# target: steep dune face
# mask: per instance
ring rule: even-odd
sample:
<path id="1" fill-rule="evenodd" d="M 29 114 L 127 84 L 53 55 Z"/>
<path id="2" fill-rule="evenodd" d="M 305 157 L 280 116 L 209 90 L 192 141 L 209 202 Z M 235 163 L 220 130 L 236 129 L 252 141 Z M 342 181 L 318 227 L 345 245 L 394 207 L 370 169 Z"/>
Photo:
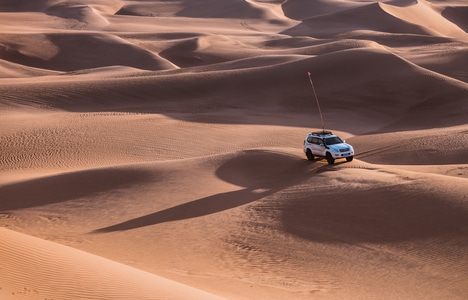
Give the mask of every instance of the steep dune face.
<path id="1" fill-rule="evenodd" d="M 366 5 L 339 11 L 324 15 L 304 19 L 301 25 L 285 32 L 294 35 L 305 35 L 314 36 L 322 38 L 333 37 L 338 35 L 342 35 L 356 31 L 368 30 L 370 31 L 396 33 L 415 34 L 424 34 L 427 32 L 418 25 L 414 25 L 387 13 L 378 3 L 372 3 Z"/>
<path id="2" fill-rule="evenodd" d="M 53 1 L 1 1 L 0 15 L 0 227 L 0 268 L 7 276 L 0 276 L 0 298 L 9 300 L 46 298 L 129 299 L 373 299 L 463 299 L 468 295 L 466 273 L 468 266 L 468 159 L 468 94 L 466 2 L 460 0 L 376 1 L 305 0 L 110 1 Z M 314 92 L 318 96 L 326 128 L 352 143 L 356 152 L 353 162 L 339 161 L 329 166 L 324 159 L 306 160 L 302 149 L 305 133 L 322 129 Z"/>
<path id="3" fill-rule="evenodd" d="M 468 7 L 464 6 L 463 7 L 463 3 L 459 3 L 462 5 L 458 6 L 449 6 L 443 9 L 441 13 L 443 17 L 444 17 L 449 20 L 455 24 L 460 28 L 466 32 L 468 32 L 468 21 L 462 16 L 466 15 L 467 11 L 468 11 Z"/>
<path id="4" fill-rule="evenodd" d="M 68 22 L 68 27 L 74 27 L 90 29 L 97 29 L 102 28 L 110 24 L 105 17 L 98 10 L 91 6 L 81 5 L 71 6 L 65 3 L 62 3 L 52 6 L 45 11 L 49 15 L 60 17 Z"/>
<path id="5" fill-rule="evenodd" d="M 396 43 L 406 36 L 404 45 L 419 39 L 427 40 L 428 36 L 448 38 L 447 43 L 453 39 L 466 42 L 468 36 L 464 26 L 465 22 L 457 17 L 464 7 L 448 8 L 449 13 L 454 13 L 452 18 L 446 18 L 448 12 L 444 12 L 444 8 L 426 1 L 389 1 L 385 2 L 362 4 L 352 7 L 340 8 L 325 14 L 320 14 L 306 18 L 302 18 L 302 23 L 284 32 L 293 35 L 304 35 L 322 38 L 333 37 L 364 38 L 379 41 L 385 44 L 389 42 Z M 311 1 L 313 7 L 320 10 L 320 4 Z M 386 39 L 390 35 L 395 38 Z"/>
<path id="6" fill-rule="evenodd" d="M 397 5 L 392 5 L 392 2 L 379 4 L 382 9 L 388 13 L 406 22 L 416 24 L 428 30 L 432 34 L 447 37 L 458 38 L 464 40 L 468 39 L 468 34 L 456 24 L 453 23 L 442 16 L 440 10 L 426 1 L 422 0 L 418 0 L 416 3 L 410 2 L 396 2 Z"/>
<path id="7" fill-rule="evenodd" d="M 40 61 L 47 61 L 51 59 L 60 52 L 60 48 L 53 44 L 47 36 L 43 34 L 32 35 L 23 35 L 5 34 L 1 36 L 2 42 L 2 60 L 5 60 L 9 62 L 17 63 L 23 65 L 28 65 L 32 67 L 36 67 L 35 64 L 39 64 Z"/>

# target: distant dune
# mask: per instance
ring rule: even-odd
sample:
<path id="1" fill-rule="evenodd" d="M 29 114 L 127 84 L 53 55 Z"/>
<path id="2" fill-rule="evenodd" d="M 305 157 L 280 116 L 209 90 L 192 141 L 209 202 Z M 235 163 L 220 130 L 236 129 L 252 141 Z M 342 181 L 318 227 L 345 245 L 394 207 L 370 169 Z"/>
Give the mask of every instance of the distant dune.
<path id="1" fill-rule="evenodd" d="M 338 1 L 334 0 L 221 0 L 187 1 L 55 0 L 27 1 L 9 0 L 0 2 L 0 265 L 0 299 L 64 299 L 465 299 L 468 292 L 468 97 L 468 4 L 461 0 Z M 332 166 L 322 159 L 307 161 L 302 149 L 306 133 L 323 129 L 308 75 L 309 71 L 321 106 L 326 129 L 335 132 L 356 148 L 353 162 L 338 161 Z"/>

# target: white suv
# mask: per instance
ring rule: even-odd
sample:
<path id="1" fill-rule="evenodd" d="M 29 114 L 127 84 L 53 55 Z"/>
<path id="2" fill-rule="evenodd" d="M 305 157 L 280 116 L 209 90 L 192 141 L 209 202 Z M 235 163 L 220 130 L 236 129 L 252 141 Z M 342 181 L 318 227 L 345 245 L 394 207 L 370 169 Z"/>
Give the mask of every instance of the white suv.
<path id="1" fill-rule="evenodd" d="M 334 164 L 335 159 L 345 158 L 349 162 L 353 160 L 354 150 L 352 146 L 348 144 L 343 140 L 336 135 L 329 131 L 323 131 L 319 132 L 312 132 L 307 135 L 304 141 L 304 152 L 308 160 L 311 161 L 314 159 L 314 156 L 321 157 L 325 157 L 327 161 L 330 165 Z"/>

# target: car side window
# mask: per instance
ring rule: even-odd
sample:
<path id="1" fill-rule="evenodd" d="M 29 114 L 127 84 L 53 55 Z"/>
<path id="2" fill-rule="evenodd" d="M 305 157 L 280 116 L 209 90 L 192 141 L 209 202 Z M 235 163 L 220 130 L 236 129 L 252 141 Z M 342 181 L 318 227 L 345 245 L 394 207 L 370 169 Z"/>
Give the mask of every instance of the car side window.
<path id="1" fill-rule="evenodd" d="M 313 138 L 312 137 L 308 137 L 307 140 L 308 143 L 312 143 L 313 142 Z"/>
<path id="2" fill-rule="evenodd" d="M 319 145 L 322 143 L 322 140 L 318 138 L 314 138 L 314 144 Z"/>

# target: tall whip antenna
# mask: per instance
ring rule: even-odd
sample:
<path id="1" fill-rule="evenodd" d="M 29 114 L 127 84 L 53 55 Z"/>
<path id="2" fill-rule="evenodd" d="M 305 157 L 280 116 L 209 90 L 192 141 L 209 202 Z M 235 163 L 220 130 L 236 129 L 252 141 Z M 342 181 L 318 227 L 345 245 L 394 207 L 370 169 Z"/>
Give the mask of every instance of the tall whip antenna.
<path id="1" fill-rule="evenodd" d="M 318 98 L 316 94 L 315 89 L 311 78 L 311 74 L 312 73 L 308 72 L 308 75 L 310 83 L 312 87 L 313 91 L 316 101 L 317 105 L 321 120 L 322 126 L 322 131 L 325 132 L 324 127 L 324 123 L 322 114 Z"/>

